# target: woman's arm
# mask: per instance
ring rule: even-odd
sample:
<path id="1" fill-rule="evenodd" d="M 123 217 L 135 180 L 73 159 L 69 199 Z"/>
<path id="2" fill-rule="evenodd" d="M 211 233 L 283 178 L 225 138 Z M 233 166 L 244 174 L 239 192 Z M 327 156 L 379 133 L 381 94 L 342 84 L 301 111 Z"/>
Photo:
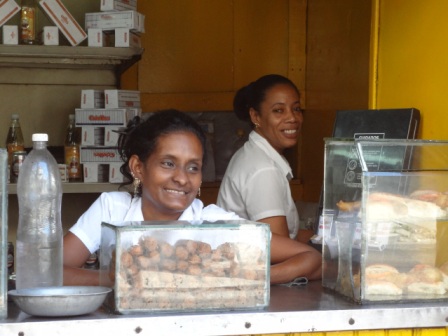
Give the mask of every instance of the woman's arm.
<path id="1" fill-rule="evenodd" d="M 271 232 L 274 234 L 277 234 L 281 236 L 288 237 L 289 237 L 289 231 L 286 216 L 276 216 L 272 217 L 266 218 L 259 220 L 259 222 L 263 222 L 269 224 Z"/>
<path id="2" fill-rule="evenodd" d="M 63 247 L 64 252 L 63 255 L 64 281 L 64 285 L 85 286 L 92 285 L 90 286 L 95 286 L 99 285 L 99 272 L 96 270 L 83 269 L 82 267 L 89 257 L 91 252 L 87 248 L 77 236 L 70 232 L 69 232 L 64 236 Z"/>
<path id="3" fill-rule="evenodd" d="M 271 267 L 270 276 L 271 284 L 277 284 L 289 282 L 298 277 L 305 277 L 311 280 L 316 280 L 321 278 L 322 274 L 322 255 L 315 249 L 308 245 L 274 233 L 273 232 L 271 242 Z"/>

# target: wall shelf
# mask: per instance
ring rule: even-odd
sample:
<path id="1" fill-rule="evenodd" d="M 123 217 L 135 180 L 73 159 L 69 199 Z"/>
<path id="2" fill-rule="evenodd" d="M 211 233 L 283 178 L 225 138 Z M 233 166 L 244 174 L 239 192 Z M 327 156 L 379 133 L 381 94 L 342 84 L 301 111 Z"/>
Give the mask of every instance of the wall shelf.
<path id="1" fill-rule="evenodd" d="M 103 47 L 70 46 L 14 45 L 0 45 L 0 68 L 10 67 L 13 68 L 42 68 L 65 69 L 116 69 L 117 73 L 121 73 L 132 65 L 140 60 L 144 50 L 141 48 L 125 48 Z"/>
<path id="2" fill-rule="evenodd" d="M 120 184 L 116 183 L 62 183 L 63 193 L 65 194 L 88 193 L 99 193 L 113 191 L 118 191 Z M 8 183 L 8 194 L 13 195 L 17 194 L 17 183 Z"/>

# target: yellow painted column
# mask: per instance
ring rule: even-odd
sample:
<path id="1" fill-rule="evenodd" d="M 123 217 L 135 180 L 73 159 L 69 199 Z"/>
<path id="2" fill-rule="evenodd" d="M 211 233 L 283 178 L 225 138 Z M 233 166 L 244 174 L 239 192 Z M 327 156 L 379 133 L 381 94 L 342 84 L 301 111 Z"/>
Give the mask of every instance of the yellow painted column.
<path id="1" fill-rule="evenodd" d="M 375 28 L 372 32 L 371 51 L 370 94 L 369 103 L 372 108 L 403 108 L 414 107 L 421 111 L 420 138 L 434 140 L 448 140 L 447 90 L 448 66 L 448 44 L 445 39 L 448 34 L 448 21 L 446 17 L 448 10 L 448 0 L 430 0 L 426 1 L 416 0 L 373 0 L 375 9 L 372 24 Z"/>

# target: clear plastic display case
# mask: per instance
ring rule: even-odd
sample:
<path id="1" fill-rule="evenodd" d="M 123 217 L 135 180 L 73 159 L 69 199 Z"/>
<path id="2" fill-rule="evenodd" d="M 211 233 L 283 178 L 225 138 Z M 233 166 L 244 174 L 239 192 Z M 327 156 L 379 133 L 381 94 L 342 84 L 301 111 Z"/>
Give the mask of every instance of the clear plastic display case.
<path id="1" fill-rule="evenodd" d="M 323 286 L 343 295 L 356 302 L 446 300 L 448 296 L 448 194 L 448 141 L 412 140 L 360 140 L 331 138 L 325 140 L 324 190 L 323 201 Z"/>
<path id="2" fill-rule="evenodd" d="M 7 241 L 8 231 L 8 193 L 7 184 L 8 164 L 8 154 L 6 149 L 1 148 L 0 151 L 0 249 L 0 318 L 7 318 L 7 295 L 8 267 L 7 263 L 8 245 Z"/>
<path id="3" fill-rule="evenodd" d="M 102 223 L 102 240 L 100 254 L 100 284 L 114 288 L 113 294 L 104 302 L 109 311 L 125 314 L 137 312 L 178 312 L 218 310 L 234 310 L 263 308 L 269 306 L 270 290 L 269 274 L 270 256 L 270 230 L 267 224 L 245 221 L 206 222 L 194 223 L 177 221 L 165 222 L 140 222 Z"/>

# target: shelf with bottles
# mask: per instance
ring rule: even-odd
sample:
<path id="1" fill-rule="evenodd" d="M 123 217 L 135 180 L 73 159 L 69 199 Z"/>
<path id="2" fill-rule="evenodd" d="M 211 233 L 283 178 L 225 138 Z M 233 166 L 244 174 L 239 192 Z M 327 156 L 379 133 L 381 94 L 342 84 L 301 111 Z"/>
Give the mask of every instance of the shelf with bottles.
<path id="1" fill-rule="evenodd" d="M 86 193 L 97 193 L 113 191 L 118 191 L 120 184 L 116 183 L 82 183 L 84 182 L 75 183 L 64 182 L 62 185 L 63 193 L 67 194 L 71 193 L 72 194 L 81 193 L 79 194 Z M 17 183 L 8 183 L 8 194 L 13 195 L 17 194 Z"/>
<path id="2" fill-rule="evenodd" d="M 73 47 L 71 46 L 54 46 L 32 45 L 0 45 L 0 67 L 9 67 L 18 68 L 23 67 L 30 68 L 35 67 L 35 68 L 84 69 L 94 68 L 95 69 L 117 69 L 119 73 L 124 71 L 132 65 L 140 60 L 143 53 L 143 48 L 125 48 L 105 47 L 97 48 L 82 46 Z"/>

